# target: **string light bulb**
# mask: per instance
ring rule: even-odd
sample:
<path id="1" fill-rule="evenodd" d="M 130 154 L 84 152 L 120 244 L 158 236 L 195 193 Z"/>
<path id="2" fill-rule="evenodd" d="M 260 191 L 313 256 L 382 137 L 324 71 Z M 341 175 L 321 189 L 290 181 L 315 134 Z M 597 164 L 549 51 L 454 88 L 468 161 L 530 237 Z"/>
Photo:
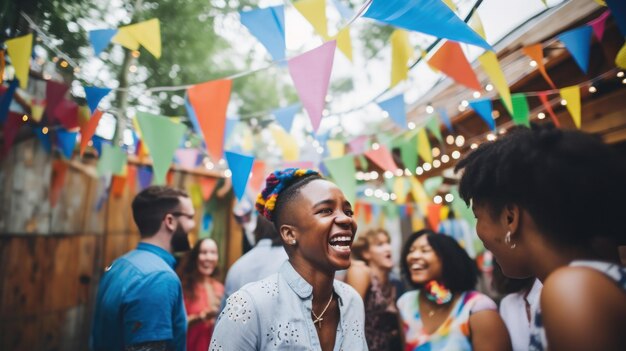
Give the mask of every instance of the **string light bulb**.
<path id="1" fill-rule="evenodd" d="M 493 88 L 494 88 L 492 84 L 488 84 L 485 86 L 485 90 L 489 92 L 493 90 Z"/>
<path id="2" fill-rule="evenodd" d="M 617 74 L 617 77 L 620 78 L 624 77 L 624 73 L 623 71 L 619 71 Z"/>
<path id="3" fill-rule="evenodd" d="M 560 101 L 560 103 L 562 106 L 566 106 L 567 104 L 567 100 L 563 99 Z"/>
<path id="4" fill-rule="evenodd" d="M 28 122 L 28 116 L 27 115 L 23 115 L 22 117 L 22 121 L 26 122 L 27 120 Z"/>
<path id="5" fill-rule="evenodd" d="M 426 111 L 429 115 L 430 114 L 434 112 L 434 107 L 430 104 L 429 103 L 426 107 Z"/>
<path id="6" fill-rule="evenodd" d="M 529 64 L 531 67 L 535 67 L 537 66 L 537 62 L 535 60 L 531 60 L 529 63 Z"/>
<path id="7" fill-rule="evenodd" d="M 593 85 L 591 85 L 588 90 L 591 93 L 595 93 L 597 92 L 597 88 Z"/>
<path id="8" fill-rule="evenodd" d="M 46 133 L 47 135 L 49 131 L 48 127 L 43 127 L 42 130 L 42 134 L 46 135 Z"/>
<path id="9" fill-rule="evenodd" d="M 537 118 L 541 120 L 542 120 L 546 117 L 545 114 L 546 113 L 541 112 L 539 114 L 538 112 Z"/>

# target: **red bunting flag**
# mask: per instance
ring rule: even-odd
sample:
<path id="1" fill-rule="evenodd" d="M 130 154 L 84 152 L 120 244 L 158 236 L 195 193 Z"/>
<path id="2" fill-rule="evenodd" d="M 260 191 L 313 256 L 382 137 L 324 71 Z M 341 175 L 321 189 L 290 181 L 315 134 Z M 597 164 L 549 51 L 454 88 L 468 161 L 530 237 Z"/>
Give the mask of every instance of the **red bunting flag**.
<path id="1" fill-rule="evenodd" d="M 82 157 L 87 146 L 89 142 L 95 133 L 98 124 L 103 114 L 102 110 L 95 110 L 92 116 L 89 120 L 83 127 L 80 131 L 81 135 L 80 148 L 80 156 Z"/>
<path id="2" fill-rule="evenodd" d="M 378 149 L 374 150 L 375 149 L 368 150 L 365 154 L 369 159 L 385 171 L 389 171 L 394 172 L 399 168 L 394 161 L 392 156 L 388 149 L 384 145 L 380 145 Z"/>
<path id="3" fill-rule="evenodd" d="M 439 226 L 441 209 L 442 205 L 440 204 L 436 204 L 432 203 L 430 204 L 429 204 L 427 209 L 428 215 L 427 219 L 431 229 L 434 231 L 437 231 Z"/>
<path id="4" fill-rule="evenodd" d="M 547 92 L 540 92 L 538 96 L 546 110 L 547 110 L 554 124 L 557 128 L 560 128 L 560 123 L 552 108 L 552 107 L 548 101 L 547 94 Z"/>
<path id="5" fill-rule="evenodd" d="M 209 177 L 201 177 L 200 180 L 200 184 L 204 201 L 208 201 L 210 198 L 217 184 L 217 178 Z"/>
<path id="6" fill-rule="evenodd" d="M 481 86 L 459 43 L 451 41 L 447 41 L 430 59 L 428 63 L 457 82 L 475 91 L 481 91 Z"/>
<path id="7" fill-rule="evenodd" d="M 67 171 L 69 167 L 67 163 L 60 159 L 56 159 L 52 161 L 52 179 L 50 188 L 49 197 L 51 207 L 54 208 L 56 205 L 60 196 L 63 186 L 65 182 Z"/>

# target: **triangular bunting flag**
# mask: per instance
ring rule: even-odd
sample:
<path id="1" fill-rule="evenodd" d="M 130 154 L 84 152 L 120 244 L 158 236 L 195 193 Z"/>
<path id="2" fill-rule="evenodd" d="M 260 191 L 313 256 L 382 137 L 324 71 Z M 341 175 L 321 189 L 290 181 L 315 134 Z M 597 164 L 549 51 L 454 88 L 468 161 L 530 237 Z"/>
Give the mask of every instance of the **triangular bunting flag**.
<path id="1" fill-rule="evenodd" d="M 208 201 L 213 193 L 214 190 L 217 184 L 217 178 L 209 177 L 201 177 L 200 179 L 200 183 L 202 194 L 203 199 L 204 201 Z"/>
<path id="2" fill-rule="evenodd" d="M 51 152 L 51 145 L 50 136 L 48 132 L 44 134 L 43 131 L 43 127 L 38 127 L 40 128 L 34 127 L 36 128 L 33 128 L 43 148 L 49 153 Z M 5 130 L 6 132 L 6 127 Z"/>
<path id="3" fill-rule="evenodd" d="M 58 145 L 63 156 L 67 159 L 71 159 L 73 154 L 76 143 L 77 136 L 78 132 L 73 132 L 62 129 L 58 129 L 56 132 L 57 141 L 57 145 Z"/>
<path id="4" fill-rule="evenodd" d="M 588 24 L 592 27 L 594 34 L 598 40 L 598 41 L 602 41 L 603 36 L 605 28 L 606 21 L 610 14 L 610 11 L 607 10 L 601 15 L 595 19 L 589 22 Z"/>
<path id="5" fill-rule="evenodd" d="M 428 210 L 427 208 L 428 215 L 427 217 L 430 228 L 434 231 L 438 231 L 439 224 L 440 222 L 441 204 L 436 204 L 432 203 L 428 205 Z"/>
<path id="6" fill-rule="evenodd" d="M 439 142 L 443 142 L 443 139 L 437 118 L 433 115 L 428 121 L 425 126 L 437 139 Z"/>
<path id="7" fill-rule="evenodd" d="M 54 208 L 56 205 L 60 196 L 65 180 L 67 172 L 69 165 L 61 159 L 56 159 L 52 161 L 52 172 L 50 189 L 49 198 L 51 207 Z"/>
<path id="8" fill-rule="evenodd" d="M 332 0 L 334 5 L 339 13 L 340 13 L 341 17 L 345 19 L 351 19 L 354 15 L 353 11 L 343 4 L 342 0 Z"/>
<path id="9" fill-rule="evenodd" d="M 66 94 L 70 87 L 60 82 L 49 80 L 46 83 L 46 106 L 45 110 L 48 115 L 52 116 L 58 104 L 62 102 Z"/>
<path id="10" fill-rule="evenodd" d="M 496 127 L 495 122 L 492 115 L 493 108 L 492 107 L 492 102 L 489 98 L 480 99 L 469 101 L 469 106 L 476 111 L 476 112 L 488 125 L 490 130 L 495 131 Z"/>
<path id="11" fill-rule="evenodd" d="M 564 44 L 578 65 L 585 74 L 588 70 L 590 48 L 593 31 L 592 26 L 582 26 L 563 33 L 558 36 L 558 39 Z"/>
<path id="12" fill-rule="evenodd" d="M 390 38 L 392 50 L 392 56 L 391 79 L 390 88 L 396 85 L 400 82 L 408 78 L 408 62 L 414 53 L 408 39 L 408 34 L 406 31 L 399 29 L 395 29 Z"/>
<path id="13" fill-rule="evenodd" d="M 175 151 L 175 156 L 178 163 L 182 168 L 187 169 L 194 169 L 196 166 L 199 153 L 197 149 L 188 148 L 190 149 L 179 149 Z"/>
<path id="14" fill-rule="evenodd" d="M 426 206 L 431 202 L 422 185 L 417 179 L 416 177 L 409 177 L 411 184 L 411 193 L 415 202 L 416 202 L 419 208 L 422 213 L 426 213 Z"/>
<path id="15" fill-rule="evenodd" d="M 67 129 L 73 129 L 79 127 L 78 118 L 79 109 L 77 104 L 71 100 L 62 100 L 55 108 L 52 114 L 53 119 L 58 121 Z"/>
<path id="16" fill-rule="evenodd" d="M 15 79 L 10 82 L 8 88 L 5 93 L 0 96 L 0 123 L 4 123 L 9 113 L 10 106 L 14 96 L 16 90 L 19 83 L 19 81 Z"/>
<path id="17" fill-rule="evenodd" d="M 331 74 L 332 70 L 334 54 L 336 46 L 336 41 L 329 41 L 319 47 L 293 58 L 288 61 L 289 71 L 301 101 L 310 118 L 314 132 L 317 132 L 320 125 Z"/>
<path id="18" fill-rule="evenodd" d="M 378 149 L 374 150 L 374 149 L 369 150 L 365 152 L 365 156 L 381 168 L 386 171 L 395 172 L 398 168 L 393 159 L 393 157 L 389 151 L 384 145 L 380 145 Z"/>
<path id="19" fill-rule="evenodd" d="M 437 192 L 439 188 L 443 183 L 444 179 L 442 176 L 436 176 L 426 179 L 423 183 L 423 185 L 424 189 L 429 196 L 434 196 Z"/>
<path id="20" fill-rule="evenodd" d="M 282 152 L 282 156 L 283 160 L 288 161 L 297 161 L 299 158 L 299 153 L 300 149 L 295 138 L 280 128 L 276 127 L 270 128 L 270 129 L 275 142 Z"/>
<path id="21" fill-rule="evenodd" d="M 284 5 L 257 9 L 249 11 L 244 11 L 240 12 L 240 19 L 242 24 L 247 27 L 251 34 L 255 36 L 265 47 L 272 57 L 274 61 L 282 61 L 285 57 L 285 36 L 284 13 Z"/>
<path id="22" fill-rule="evenodd" d="M 97 167 L 98 176 L 102 176 L 110 174 L 113 175 L 123 175 L 125 167 L 127 163 L 127 155 L 125 151 L 119 147 L 114 146 L 106 144 L 102 146 L 102 152 L 99 159 Z"/>
<path id="23" fill-rule="evenodd" d="M 441 120 L 447 128 L 449 132 L 453 133 L 454 131 L 450 118 L 445 108 L 441 107 L 436 110 Z"/>
<path id="24" fill-rule="evenodd" d="M 29 71 L 32 48 L 33 34 L 28 34 L 15 38 L 6 40 L 5 43 L 12 64 L 15 70 L 15 76 L 19 81 L 21 89 L 26 89 L 28 85 Z"/>
<path id="25" fill-rule="evenodd" d="M 387 112 L 391 118 L 400 128 L 405 129 L 407 128 L 406 115 L 405 105 L 404 98 L 404 94 L 400 94 L 398 95 L 378 103 L 381 109 Z"/>
<path id="26" fill-rule="evenodd" d="M 143 140 L 147 145 L 152 159 L 154 172 L 154 183 L 160 185 L 165 184 L 165 178 L 173 159 L 174 153 L 181 141 L 187 128 L 184 124 L 172 122 L 169 118 L 144 112 L 139 111 L 136 118 L 140 127 L 141 133 Z"/>
<path id="27" fill-rule="evenodd" d="M 89 86 L 84 86 L 84 89 L 86 96 L 87 103 L 92 114 L 93 114 L 101 100 L 103 98 L 112 90 L 108 88 L 93 87 Z"/>
<path id="28" fill-rule="evenodd" d="M 374 0 L 364 15 L 364 17 L 370 18 L 402 28 L 432 35 L 439 38 L 444 38 L 478 46 L 488 50 L 492 50 L 491 46 L 482 38 L 476 33 L 445 4 L 440 0 L 423 0 L 419 1 L 393 0 Z"/>
<path id="29" fill-rule="evenodd" d="M 317 34 L 318 34 L 325 40 L 329 39 L 327 27 L 326 4 L 326 0 L 299 0 L 293 4 L 296 9 L 310 22 L 314 29 Z"/>
<path id="30" fill-rule="evenodd" d="M 264 161 L 256 160 L 255 161 L 252 167 L 251 175 L 249 181 L 249 188 L 254 192 L 258 193 L 261 189 L 265 180 L 265 173 L 266 165 Z"/>
<path id="31" fill-rule="evenodd" d="M 153 174 L 152 170 L 148 167 L 139 167 L 138 172 L 138 178 L 140 189 L 141 190 L 142 190 L 148 187 L 151 183 L 153 178 Z"/>
<path id="32" fill-rule="evenodd" d="M 486 35 L 484 27 L 479 15 L 478 16 L 478 12 L 474 12 L 470 18 L 468 25 L 479 35 L 484 39 L 486 40 Z"/>
<path id="33" fill-rule="evenodd" d="M 356 200 L 356 180 L 355 176 L 356 170 L 354 160 L 354 156 L 349 155 L 338 158 L 326 159 L 323 161 L 332 178 L 337 185 L 343 192 L 347 199 L 351 204 L 355 204 Z"/>
<path id="34" fill-rule="evenodd" d="M 121 27 L 118 28 L 118 32 L 112 39 L 112 41 L 124 46 L 131 50 L 137 50 L 139 45 L 143 46 L 149 52 L 158 59 L 161 55 L 161 46 L 160 23 L 159 19 L 154 18 L 149 20 Z"/>
<path id="35" fill-rule="evenodd" d="M 45 107 L 45 104 L 41 102 L 33 100 L 31 107 L 31 116 L 35 122 L 39 123 L 42 119 Z"/>
<path id="36" fill-rule="evenodd" d="M 542 44 L 537 44 L 531 45 L 522 48 L 523 53 L 528 56 L 537 63 L 537 67 L 544 78 L 553 89 L 556 89 L 556 87 L 547 73 L 545 66 L 543 62 L 543 51 Z"/>
<path id="37" fill-rule="evenodd" d="M 254 161 L 254 157 L 240 154 L 228 151 L 226 151 L 225 156 L 229 167 L 232 173 L 232 178 L 233 188 L 236 196 L 238 200 L 241 200 L 245 192 L 245 190 L 252 167 Z"/>
<path id="38" fill-rule="evenodd" d="M 516 125 L 522 125 L 530 128 L 529 113 L 529 108 L 527 100 L 526 95 L 522 93 L 512 94 L 513 113 L 512 117 L 513 121 Z"/>
<path id="39" fill-rule="evenodd" d="M 431 163 L 433 159 L 432 154 L 430 143 L 425 128 L 421 128 L 417 134 L 417 152 L 423 161 Z"/>
<path id="40" fill-rule="evenodd" d="M 430 65 L 431 65 L 457 82 L 475 91 L 481 91 L 481 86 L 470 64 L 458 43 L 450 41 L 446 41 L 428 61 Z"/>
<path id="41" fill-rule="evenodd" d="M 200 136 L 203 140 L 204 142 L 204 136 L 193 107 L 192 106 L 189 100 L 188 93 L 186 93 L 185 96 L 185 110 L 186 108 L 188 118 L 192 125 L 194 132 Z"/>
<path id="42" fill-rule="evenodd" d="M 544 107 L 548 112 L 554 124 L 557 128 L 560 128 L 560 123 L 552 108 L 552 107 L 548 100 L 547 93 L 548 92 L 542 92 L 538 94 L 538 96 Z"/>
<path id="43" fill-rule="evenodd" d="M 112 38 L 117 34 L 118 30 L 116 29 L 102 29 L 98 30 L 93 30 L 88 32 L 89 39 L 94 50 L 95 56 L 98 56 L 110 43 Z"/>
<path id="44" fill-rule="evenodd" d="M 624 69 L 626 69 L 626 42 L 619 51 L 615 59 L 615 63 L 617 67 Z"/>
<path id="45" fill-rule="evenodd" d="M 401 159 L 405 167 L 408 168 L 413 173 L 416 169 L 418 164 L 417 145 L 417 134 L 413 134 L 409 139 L 402 143 L 399 147 L 400 151 Z"/>
<path id="46" fill-rule="evenodd" d="M 216 80 L 195 85 L 188 89 L 188 94 L 191 105 L 192 105 L 201 128 L 205 143 L 208 151 L 213 160 L 217 162 L 222 157 L 224 140 L 224 132 L 226 120 L 226 112 L 230 97 L 232 82 L 231 80 Z"/>
<path id="47" fill-rule="evenodd" d="M 296 113 L 300 111 L 302 105 L 298 104 L 294 104 L 292 105 L 278 109 L 272 111 L 277 121 L 284 130 L 290 134 L 293 123 L 294 118 Z"/>
<path id="48" fill-rule="evenodd" d="M 348 60 L 352 61 L 353 57 L 352 46 L 350 31 L 350 27 L 348 26 L 339 31 L 335 37 L 337 41 L 337 46 L 340 51 L 345 55 Z"/>
<path id="49" fill-rule="evenodd" d="M 328 140 L 327 143 L 327 147 L 328 153 L 330 156 L 330 158 L 337 158 L 341 157 L 345 155 L 345 145 L 342 141 L 336 140 Z"/>
<path id="50" fill-rule="evenodd" d="M 577 128 L 580 129 L 581 127 L 581 108 L 580 87 L 576 86 L 571 86 L 560 89 L 560 94 L 562 98 L 566 101 L 566 106 Z"/>
<path id="51" fill-rule="evenodd" d="M 102 110 L 96 110 L 95 112 L 89 120 L 85 125 L 85 126 L 80 129 L 81 136 L 80 147 L 80 156 L 82 157 L 87 146 L 92 137 L 95 133 L 98 124 L 103 114 Z"/>
<path id="52" fill-rule="evenodd" d="M 491 81 L 501 97 L 508 111 L 512 111 L 511 93 L 503 72 L 494 52 L 489 51 L 478 57 L 478 59 L 483 69 Z"/>

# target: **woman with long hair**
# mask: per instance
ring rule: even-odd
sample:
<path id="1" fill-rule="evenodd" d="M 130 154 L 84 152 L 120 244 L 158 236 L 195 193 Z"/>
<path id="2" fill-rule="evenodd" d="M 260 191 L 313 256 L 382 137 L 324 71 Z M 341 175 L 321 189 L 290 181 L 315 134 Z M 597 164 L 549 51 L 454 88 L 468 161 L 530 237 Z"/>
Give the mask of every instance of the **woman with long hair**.
<path id="1" fill-rule="evenodd" d="M 218 262 L 219 256 L 216 242 L 208 237 L 198 241 L 190 252 L 182 260 L 179 271 L 182 283 L 184 300 L 188 322 L 187 345 L 187 351 L 207 351 L 212 335 L 216 317 L 219 312 L 221 300 L 224 293 L 224 286 L 215 277 L 218 273 Z"/>
<path id="2" fill-rule="evenodd" d="M 496 304 L 490 298 L 474 290 L 478 277 L 478 269 L 467 253 L 452 237 L 427 230 L 420 230 L 409 237 L 404 244 L 402 252 L 402 272 L 415 289 L 402 295 L 397 303 L 404 325 L 406 351 L 431 350 L 487 350 L 500 351 L 511 350 L 511 343 L 505 326 L 498 313 Z"/>

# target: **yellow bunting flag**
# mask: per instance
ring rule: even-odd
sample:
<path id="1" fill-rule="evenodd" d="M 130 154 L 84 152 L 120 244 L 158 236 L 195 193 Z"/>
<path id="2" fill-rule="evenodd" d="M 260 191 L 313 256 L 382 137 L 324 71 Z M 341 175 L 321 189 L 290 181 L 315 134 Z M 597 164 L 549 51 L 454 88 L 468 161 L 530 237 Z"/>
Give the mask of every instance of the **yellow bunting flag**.
<path id="1" fill-rule="evenodd" d="M 392 55 L 391 82 L 390 87 L 396 86 L 399 82 L 408 79 L 408 61 L 413 55 L 413 49 L 410 44 L 408 38 L 408 32 L 400 29 L 397 29 L 391 34 L 390 41 L 391 39 Z"/>
<path id="2" fill-rule="evenodd" d="M 161 46 L 160 23 L 159 19 L 155 18 L 149 20 L 126 26 L 118 28 L 118 33 L 111 40 L 132 50 L 137 50 L 140 44 L 142 46 L 154 56 L 158 59 L 161 55 Z"/>
<path id="3" fill-rule="evenodd" d="M 606 4 L 605 0 L 595 0 L 595 2 L 602 6 L 606 6 Z M 542 0 L 544 1 L 546 0 Z"/>
<path id="4" fill-rule="evenodd" d="M 512 101 L 509 87 L 495 53 L 491 51 L 487 51 L 482 55 L 478 59 L 483 69 L 500 95 L 508 111 L 512 111 Z"/>
<path id="5" fill-rule="evenodd" d="M 329 38 L 327 27 L 326 6 L 326 0 L 301 0 L 294 3 L 294 7 L 310 22 L 314 29 L 325 41 L 330 39 Z"/>
<path id="6" fill-rule="evenodd" d="M 623 69 L 626 69 L 626 43 L 625 43 L 620 50 L 617 55 L 615 61 L 616 66 Z"/>
<path id="7" fill-rule="evenodd" d="M 484 39 L 486 40 L 486 35 L 482 21 L 479 16 L 477 12 L 474 12 L 469 21 L 469 24 L 472 29 Z"/>
<path id="8" fill-rule="evenodd" d="M 440 212 L 440 220 L 442 220 L 442 221 L 447 219 L 449 215 L 450 211 L 450 210 L 449 206 L 442 206 Z"/>
<path id="9" fill-rule="evenodd" d="M 246 129 L 243 133 L 243 135 L 241 145 L 243 151 L 252 151 L 254 148 L 254 141 L 252 133 L 250 129 Z"/>
<path id="10" fill-rule="evenodd" d="M 419 130 L 417 137 L 417 150 L 420 157 L 426 162 L 432 162 L 432 156 L 430 144 L 425 127 Z"/>
<path id="11" fill-rule="evenodd" d="M 455 12 L 457 11 L 457 7 L 456 6 L 453 2 L 452 0 L 442 0 L 451 10 Z"/>
<path id="12" fill-rule="evenodd" d="M 420 210 L 423 214 L 427 213 L 427 207 L 430 202 L 430 200 L 423 187 L 421 183 L 414 177 L 409 177 L 411 184 L 411 192 L 414 200 L 417 204 L 419 206 Z"/>
<path id="13" fill-rule="evenodd" d="M 566 106 L 577 128 L 580 129 L 581 127 L 581 107 L 580 88 L 577 86 L 571 86 L 564 88 L 560 89 L 560 94 L 562 98 L 566 101 Z"/>
<path id="14" fill-rule="evenodd" d="M 345 152 L 345 145 L 343 142 L 336 140 L 329 140 L 327 141 L 327 145 L 329 152 L 330 158 L 338 158 L 344 156 Z"/>
<path id="15" fill-rule="evenodd" d="M 271 126 L 271 132 L 274 139 L 279 148 L 282 150 L 283 160 L 286 161 L 298 161 L 299 157 L 299 149 L 298 145 L 296 141 L 291 135 L 286 133 L 283 129 L 277 126 Z"/>
<path id="16" fill-rule="evenodd" d="M 409 190 L 407 186 L 406 185 L 406 179 L 403 177 L 395 177 L 395 180 L 393 186 L 393 191 L 396 195 L 397 196 L 395 202 L 400 205 L 401 204 L 405 204 L 406 202 L 406 197 L 407 193 Z"/>
<path id="17" fill-rule="evenodd" d="M 30 62 L 32 48 L 33 34 L 28 34 L 23 36 L 11 39 L 5 41 L 8 53 L 15 71 L 16 77 L 19 81 L 21 89 L 26 89 L 28 82 Z"/>
<path id="18" fill-rule="evenodd" d="M 45 105 L 41 103 L 37 102 L 33 102 L 32 106 L 31 107 L 31 116 L 35 122 L 39 123 L 41 121 L 45 107 Z"/>
<path id="19" fill-rule="evenodd" d="M 336 36 L 337 46 L 342 53 L 352 62 L 353 56 L 352 49 L 352 45 L 350 33 L 350 27 L 348 26 L 339 31 Z"/>

